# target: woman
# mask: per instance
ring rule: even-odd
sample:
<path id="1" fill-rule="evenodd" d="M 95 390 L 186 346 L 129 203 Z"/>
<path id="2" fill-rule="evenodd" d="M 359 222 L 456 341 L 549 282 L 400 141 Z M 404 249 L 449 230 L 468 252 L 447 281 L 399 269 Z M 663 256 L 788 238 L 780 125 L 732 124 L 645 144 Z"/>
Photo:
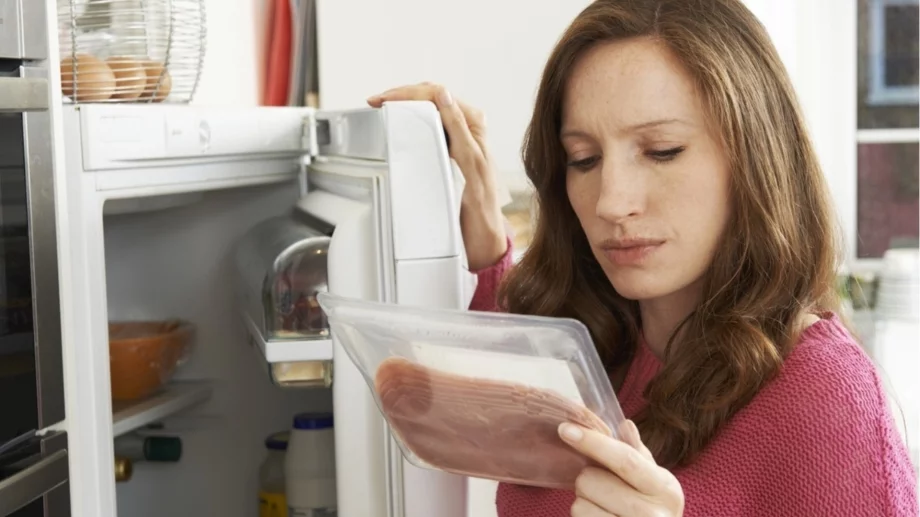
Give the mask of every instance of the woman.
<path id="1" fill-rule="evenodd" d="M 496 502 L 500 517 L 614 516 L 914 516 L 918 513 L 915 475 L 904 444 L 896 431 L 877 372 L 838 318 L 835 289 L 836 237 L 828 192 L 789 79 L 764 29 L 739 0 L 598 0 L 576 17 L 548 60 L 523 150 L 525 169 L 535 188 L 540 209 L 533 244 L 513 270 L 481 117 L 437 86 L 426 84 L 398 88 L 368 100 L 373 107 L 390 100 L 427 99 L 436 103 L 451 140 L 451 154 L 467 177 L 461 223 L 471 266 L 481 281 L 471 308 L 577 318 L 588 326 L 629 421 L 621 442 L 569 424 L 560 426 L 560 437 L 598 463 L 581 474 L 573 493 L 500 484 Z"/>

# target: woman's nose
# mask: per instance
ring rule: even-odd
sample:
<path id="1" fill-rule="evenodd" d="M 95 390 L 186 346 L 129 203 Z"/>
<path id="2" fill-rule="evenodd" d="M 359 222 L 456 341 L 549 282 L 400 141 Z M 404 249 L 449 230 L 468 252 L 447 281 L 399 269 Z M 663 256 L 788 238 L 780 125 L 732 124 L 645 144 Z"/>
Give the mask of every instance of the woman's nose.
<path id="1" fill-rule="evenodd" d="M 605 164 L 601 172 L 601 182 L 596 209 L 596 215 L 600 218 L 612 223 L 618 223 L 623 220 L 641 214 L 645 208 L 646 195 L 644 182 L 635 167 L 625 164 L 611 164 Z"/>

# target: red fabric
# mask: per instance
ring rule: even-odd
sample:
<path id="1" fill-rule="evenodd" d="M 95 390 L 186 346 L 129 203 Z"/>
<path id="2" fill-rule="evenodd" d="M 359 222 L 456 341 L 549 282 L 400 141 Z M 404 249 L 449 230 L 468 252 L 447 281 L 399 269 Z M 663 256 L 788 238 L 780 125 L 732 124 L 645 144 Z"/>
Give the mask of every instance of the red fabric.
<path id="1" fill-rule="evenodd" d="M 918 516 L 917 479 L 905 445 L 897 431 L 878 375 L 872 363 L 835 316 L 828 316 L 806 330 L 794 351 L 788 357 L 780 374 L 726 425 L 692 465 L 674 471 L 684 490 L 686 500 L 685 517 L 794 516 Z M 573 492 L 500 484 L 496 500 L 499 517 L 569 517 Z M 641 393 L 660 368 L 660 361 L 642 345 L 617 396 L 627 417 L 635 415 L 645 404 Z M 494 289 L 511 264 L 510 251 L 498 264 L 479 272 L 479 285 L 471 310 L 495 310 Z"/>
<path id="2" fill-rule="evenodd" d="M 510 236 L 507 240 L 507 247 L 505 253 L 497 263 L 489 267 L 477 271 L 473 271 L 477 276 L 477 286 L 470 304 L 470 309 L 478 311 L 500 312 L 497 303 L 497 293 L 499 285 L 506 271 L 511 267 L 512 262 L 513 245 Z"/>
<path id="3" fill-rule="evenodd" d="M 292 43 L 292 14 L 289 0 L 274 0 L 270 11 L 269 26 L 269 32 L 270 36 L 267 49 L 267 66 L 262 104 L 266 106 L 286 106 L 288 99 L 288 91 L 290 83 Z"/>

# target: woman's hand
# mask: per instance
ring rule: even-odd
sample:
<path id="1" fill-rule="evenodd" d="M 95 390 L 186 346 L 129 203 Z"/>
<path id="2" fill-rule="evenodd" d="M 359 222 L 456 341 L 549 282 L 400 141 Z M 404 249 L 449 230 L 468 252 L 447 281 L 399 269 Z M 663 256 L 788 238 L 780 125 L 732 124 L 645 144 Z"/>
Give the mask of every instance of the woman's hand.
<path id="1" fill-rule="evenodd" d="M 466 184 L 461 200 L 460 222 L 470 270 L 475 271 L 485 268 L 497 262 L 507 250 L 507 240 L 503 216 L 499 202 L 497 185 L 491 158 L 486 147 L 485 119 L 480 112 L 454 99 L 444 87 L 428 83 L 395 88 L 369 98 L 369 106 L 380 107 L 385 101 L 412 100 L 425 100 L 433 102 L 437 107 L 450 141 L 450 157 L 454 159 L 464 176 Z"/>
<path id="2" fill-rule="evenodd" d="M 680 484 L 669 471 L 657 465 L 650 452 L 642 442 L 635 424 L 627 419 L 622 426 L 623 441 L 568 423 L 560 425 L 560 436 L 576 450 L 597 462 L 600 466 L 583 469 L 576 482 L 576 500 L 571 509 L 571 517 L 679 517 L 683 514 L 684 498 Z"/>

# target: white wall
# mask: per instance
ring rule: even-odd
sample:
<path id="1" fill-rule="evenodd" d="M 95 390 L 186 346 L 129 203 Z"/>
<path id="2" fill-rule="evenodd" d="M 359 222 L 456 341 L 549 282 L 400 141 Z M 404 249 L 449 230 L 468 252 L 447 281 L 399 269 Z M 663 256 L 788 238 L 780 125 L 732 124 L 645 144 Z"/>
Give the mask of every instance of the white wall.
<path id="1" fill-rule="evenodd" d="M 533 98 L 544 63 L 555 42 L 569 22 L 589 1 L 585 0 L 552 1 L 516 0 L 467 0 L 451 3 L 427 0 L 378 1 L 374 0 L 319 0 L 320 93 L 322 107 L 345 108 L 361 104 L 370 95 L 401 84 L 429 81 L 446 84 L 456 96 L 486 112 L 489 128 L 489 142 L 500 173 L 512 189 L 526 187 L 519 154 L 524 131 L 531 114 Z"/>
<path id="2" fill-rule="evenodd" d="M 260 104 L 263 60 L 265 4 L 268 0 L 204 0 L 206 12 L 207 47 L 199 85 L 192 104 L 218 106 L 254 106 Z"/>
<path id="3" fill-rule="evenodd" d="M 789 71 L 803 110 L 814 145 L 831 190 L 848 249 L 849 254 L 854 253 L 856 241 L 856 119 L 857 95 L 856 46 L 856 0 L 745 0 L 746 4 L 764 23 Z"/>

